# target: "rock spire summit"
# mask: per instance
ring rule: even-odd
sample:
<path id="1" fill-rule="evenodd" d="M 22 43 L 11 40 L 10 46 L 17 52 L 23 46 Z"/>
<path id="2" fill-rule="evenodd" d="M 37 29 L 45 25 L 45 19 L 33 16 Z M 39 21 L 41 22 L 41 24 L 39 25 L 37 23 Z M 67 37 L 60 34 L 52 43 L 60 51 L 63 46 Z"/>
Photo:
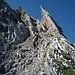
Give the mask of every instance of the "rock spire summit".
<path id="1" fill-rule="evenodd" d="M 41 6 L 40 5 L 41 9 L 41 12 L 42 16 L 41 21 L 43 25 L 47 28 L 47 33 L 52 35 L 63 34 L 62 31 L 62 30 L 53 19 L 47 11 Z"/>
<path id="2" fill-rule="evenodd" d="M 41 12 L 46 14 L 49 15 L 49 13 L 45 10 L 43 6 L 40 5 L 41 9 Z"/>

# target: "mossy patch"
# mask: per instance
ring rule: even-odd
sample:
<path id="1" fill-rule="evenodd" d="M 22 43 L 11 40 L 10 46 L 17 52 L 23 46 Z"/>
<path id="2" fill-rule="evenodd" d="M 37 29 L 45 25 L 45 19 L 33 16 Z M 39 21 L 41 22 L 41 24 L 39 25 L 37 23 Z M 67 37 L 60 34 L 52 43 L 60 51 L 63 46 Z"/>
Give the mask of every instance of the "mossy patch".
<path id="1" fill-rule="evenodd" d="M 69 62 L 65 62 L 69 65 L 71 65 L 71 63 Z"/>
<path id="2" fill-rule="evenodd" d="M 56 41 L 56 39 L 53 40 Z"/>
<path id="3" fill-rule="evenodd" d="M 67 56 L 63 56 L 68 60 L 71 60 L 73 58 L 69 55 L 65 55 Z"/>
<path id="4" fill-rule="evenodd" d="M 54 63 L 55 61 L 57 65 L 61 65 L 62 63 L 62 61 L 58 61 L 57 59 L 54 59 Z"/>
<path id="5" fill-rule="evenodd" d="M 75 71 L 72 70 L 74 69 L 66 68 L 65 66 L 61 66 L 63 67 L 59 68 L 59 72 L 57 73 L 62 72 L 63 74 L 64 75 L 75 75 Z"/>
<path id="6" fill-rule="evenodd" d="M 67 49 L 69 50 L 70 48 L 68 45 Z"/>
<path id="7" fill-rule="evenodd" d="M 54 55 L 49 54 L 50 57 L 53 58 L 54 58 Z"/>
<path id="8" fill-rule="evenodd" d="M 68 70 L 63 70 L 63 75 L 75 75 L 75 71 L 72 70 L 74 69 L 66 69 Z"/>
<path id="9" fill-rule="evenodd" d="M 61 55 L 68 60 L 71 60 L 72 59 L 71 55 L 68 55 L 67 52 L 62 52 L 64 53 L 55 53 Z"/>
<path id="10" fill-rule="evenodd" d="M 60 41 L 62 39 L 59 37 L 57 37 L 58 41 Z"/>
<path id="11" fill-rule="evenodd" d="M 63 52 L 61 53 L 57 53 L 57 54 L 65 56 L 67 55 L 67 52 Z"/>
<path id="12" fill-rule="evenodd" d="M 53 67 L 57 67 L 55 63 L 53 66 Z"/>

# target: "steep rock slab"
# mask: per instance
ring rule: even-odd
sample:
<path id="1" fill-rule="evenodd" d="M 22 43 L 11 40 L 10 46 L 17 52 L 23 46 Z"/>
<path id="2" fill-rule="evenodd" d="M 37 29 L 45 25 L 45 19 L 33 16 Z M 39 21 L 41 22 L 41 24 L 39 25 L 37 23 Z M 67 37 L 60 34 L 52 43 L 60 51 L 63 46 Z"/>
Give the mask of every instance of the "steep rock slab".
<path id="1" fill-rule="evenodd" d="M 30 35 L 27 30 L 25 26 L 23 26 L 25 25 L 21 23 L 20 22 L 18 26 L 13 25 L 9 25 L 8 28 L 8 42 L 11 42 L 17 44 L 24 42 L 29 36 Z"/>
<path id="2" fill-rule="evenodd" d="M 12 43 L 12 42 L 16 44 L 23 42 L 29 37 L 30 33 L 27 29 L 25 25 L 21 19 L 15 11 L 16 10 L 12 10 L 8 4 L 7 4 L 5 0 L 0 0 L 0 36 L 1 44 L 0 45 L 3 45 L 5 43 Z"/>
<path id="3" fill-rule="evenodd" d="M 54 35 L 61 34 L 62 34 L 62 30 L 61 29 L 56 23 L 47 11 L 41 6 L 40 6 L 42 10 L 41 9 L 42 16 L 41 21 L 43 25 L 44 25 L 47 30 L 46 33 L 50 34 L 56 36 Z"/>

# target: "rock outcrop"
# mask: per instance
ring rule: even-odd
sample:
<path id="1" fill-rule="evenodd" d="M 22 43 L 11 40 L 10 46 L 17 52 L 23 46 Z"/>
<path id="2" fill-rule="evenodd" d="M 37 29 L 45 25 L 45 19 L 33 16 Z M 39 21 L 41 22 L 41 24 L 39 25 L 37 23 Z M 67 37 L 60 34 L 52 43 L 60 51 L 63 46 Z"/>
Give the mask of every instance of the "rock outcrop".
<path id="1" fill-rule="evenodd" d="M 71 44 L 64 35 L 62 30 L 53 19 L 45 9 L 41 6 L 40 5 L 41 9 L 42 16 L 41 21 L 36 19 L 35 18 L 30 16 L 20 7 L 19 7 L 15 10 L 11 9 L 9 5 L 7 4 L 5 0 L 0 0 L 0 75 L 74 75 L 75 73 L 75 45 Z"/>

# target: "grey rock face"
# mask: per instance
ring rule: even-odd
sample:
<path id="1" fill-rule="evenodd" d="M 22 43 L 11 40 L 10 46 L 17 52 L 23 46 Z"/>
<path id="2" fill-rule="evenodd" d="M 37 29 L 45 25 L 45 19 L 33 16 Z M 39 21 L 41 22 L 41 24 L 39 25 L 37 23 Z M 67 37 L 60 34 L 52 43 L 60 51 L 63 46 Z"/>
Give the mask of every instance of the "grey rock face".
<path id="1" fill-rule="evenodd" d="M 43 25 L 44 25 L 47 30 L 46 33 L 51 35 L 55 35 L 53 36 L 60 34 L 62 34 L 63 31 L 62 30 L 53 19 L 45 9 L 41 6 L 40 6 L 42 10 L 41 9 L 42 16 L 41 21 Z"/>
<path id="2" fill-rule="evenodd" d="M 17 44 L 25 41 L 29 36 L 29 35 L 25 26 L 21 23 L 20 25 L 20 22 L 18 26 L 13 25 L 9 25 L 8 30 L 8 42 L 12 42 L 11 41 Z"/>
<path id="3" fill-rule="evenodd" d="M 3 45 L 5 43 L 13 42 L 17 44 L 24 41 L 28 38 L 30 34 L 26 27 L 25 26 L 25 25 L 16 12 L 16 11 L 11 9 L 9 5 L 4 1 L 6 0 L 1 0 L 0 3 L 1 8 L 0 9 L 0 41 L 1 39 L 0 45 Z M 18 36 L 17 37 L 17 35 L 18 35 Z M 21 40 L 21 38 L 22 38 L 22 39 Z"/>
<path id="4" fill-rule="evenodd" d="M 4 1 L 6 0 L 0 0 L 0 75 L 63 75 L 65 70 L 70 70 L 75 73 L 75 45 L 71 44 L 64 36 L 62 32 L 62 30 L 56 23 L 46 10 L 41 6 L 41 10 L 42 16 L 41 21 L 34 18 L 30 16 L 20 7 L 19 6 L 16 10 L 12 10 L 9 5 Z"/>

